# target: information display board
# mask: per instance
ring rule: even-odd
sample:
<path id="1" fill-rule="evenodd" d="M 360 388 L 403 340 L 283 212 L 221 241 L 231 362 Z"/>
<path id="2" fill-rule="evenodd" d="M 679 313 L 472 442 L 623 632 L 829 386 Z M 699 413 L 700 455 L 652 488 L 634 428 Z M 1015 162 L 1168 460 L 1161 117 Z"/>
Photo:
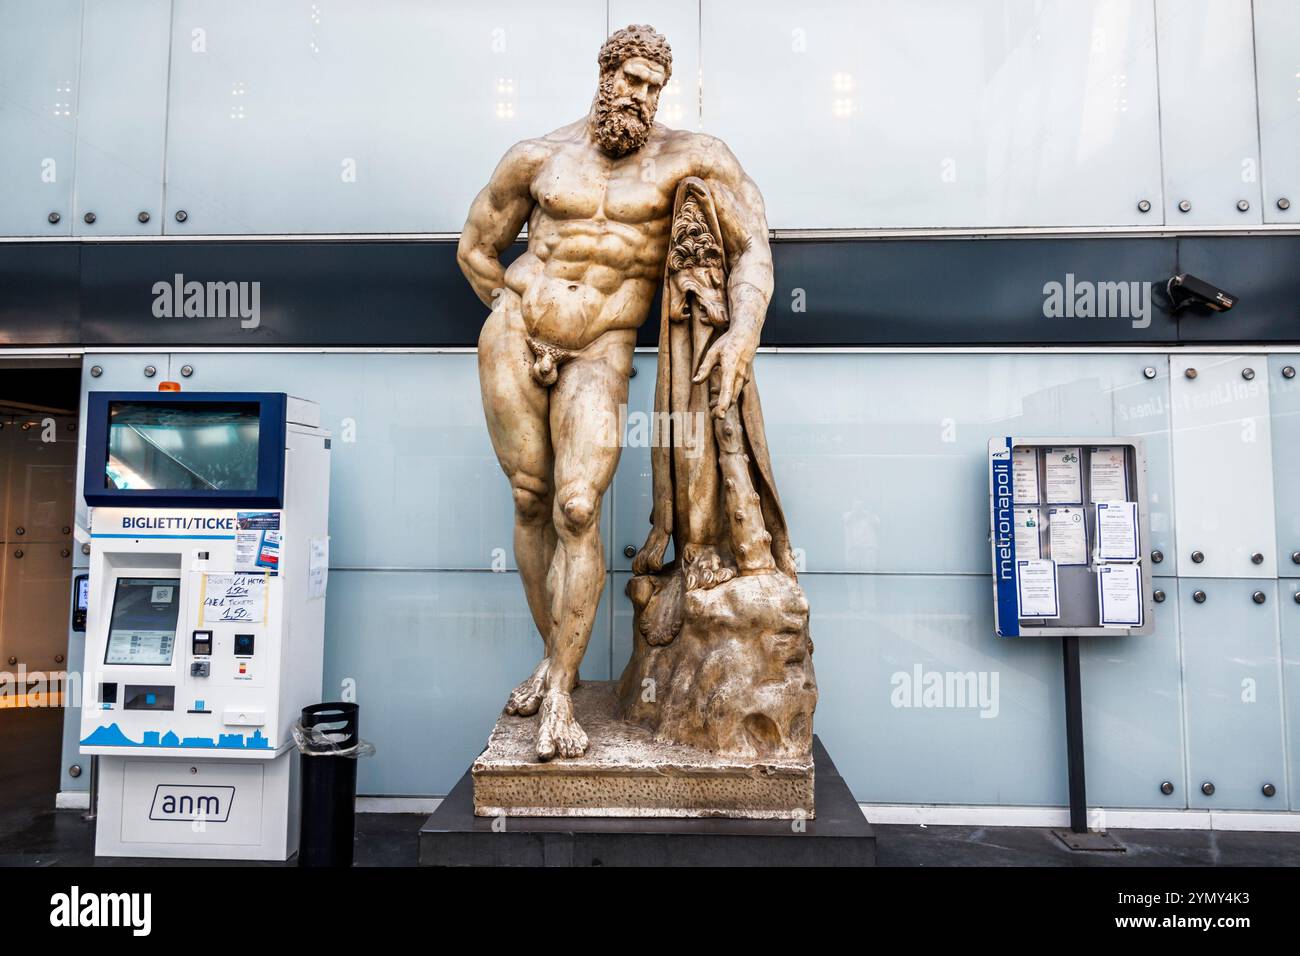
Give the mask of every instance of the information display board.
<path id="1" fill-rule="evenodd" d="M 1149 538 L 1145 455 L 1141 438 L 1032 438 L 1005 436 L 989 440 L 990 511 L 995 630 L 1000 637 L 1138 634 L 1150 634 L 1153 606 L 1151 574 L 1143 550 Z"/>

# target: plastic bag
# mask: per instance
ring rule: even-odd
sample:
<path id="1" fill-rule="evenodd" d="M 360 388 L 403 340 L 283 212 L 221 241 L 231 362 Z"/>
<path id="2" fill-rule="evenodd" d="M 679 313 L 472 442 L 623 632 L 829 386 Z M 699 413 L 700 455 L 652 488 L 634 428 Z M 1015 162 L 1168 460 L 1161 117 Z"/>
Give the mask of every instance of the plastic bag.
<path id="1" fill-rule="evenodd" d="M 342 746 L 349 735 L 324 731 L 317 727 L 304 727 L 301 719 L 293 721 L 290 730 L 299 752 L 306 756 L 329 756 L 356 759 L 372 755 L 377 751 L 372 743 L 358 739 L 356 743 L 349 746 Z"/>

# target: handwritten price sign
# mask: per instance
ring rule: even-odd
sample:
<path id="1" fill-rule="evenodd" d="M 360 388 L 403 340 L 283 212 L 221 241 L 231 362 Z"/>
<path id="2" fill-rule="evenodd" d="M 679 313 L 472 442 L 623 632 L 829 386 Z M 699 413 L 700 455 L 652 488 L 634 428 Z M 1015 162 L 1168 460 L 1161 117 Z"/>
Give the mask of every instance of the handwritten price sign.
<path id="1" fill-rule="evenodd" d="M 266 575 L 262 573 L 219 573 L 204 575 L 203 604 L 200 619 L 201 624 L 229 622 L 242 623 L 260 623 L 265 620 L 266 608 Z"/>

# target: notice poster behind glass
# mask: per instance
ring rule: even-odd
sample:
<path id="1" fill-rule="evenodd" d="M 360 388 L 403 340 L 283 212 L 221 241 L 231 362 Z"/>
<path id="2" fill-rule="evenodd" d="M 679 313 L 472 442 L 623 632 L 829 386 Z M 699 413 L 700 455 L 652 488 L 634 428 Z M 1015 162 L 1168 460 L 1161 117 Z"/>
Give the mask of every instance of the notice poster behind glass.
<path id="1" fill-rule="evenodd" d="M 1048 509 L 1048 527 L 1050 556 L 1059 566 L 1079 566 L 1088 564 L 1087 533 L 1083 507 L 1054 507 Z"/>
<path id="2" fill-rule="evenodd" d="M 1039 457 L 1037 448 L 1016 447 L 1013 451 L 1012 464 L 1013 486 L 1013 499 L 1016 504 L 1036 504 L 1040 503 L 1039 478 Z"/>
<path id="3" fill-rule="evenodd" d="M 1130 499 L 1126 448 L 1119 446 L 1098 446 L 1090 449 L 1089 484 L 1089 497 L 1092 502 L 1122 502 Z"/>
<path id="4" fill-rule="evenodd" d="M 1056 562 L 1049 559 L 1035 560 L 1017 560 L 1018 605 L 1020 617 L 1030 619 L 1052 619 L 1060 617 L 1059 587 Z"/>
<path id="5" fill-rule="evenodd" d="M 1136 561 L 1139 555 L 1139 542 L 1138 519 L 1136 503 L 1119 500 L 1095 503 L 1096 551 L 1097 559 L 1102 562 L 1115 561 Z"/>
<path id="6" fill-rule="evenodd" d="M 1141 569 L 1137 564 L 1116 564 L 1100 566 L 1097 570 L 1097 585 L 1100 625 L 1104 627 L 1140 627 L 1143 623 L 1143 593 Z"/>
<path id="7" fill-rule="evenodd" d="M 1044 449 L 1046 499 L 1047 503 L 1073 504 L 1082 503 L 1081 447 L 1068 447 L 1049 447 Z"/>
<path id="8" fill-rule="evenodd" d="M 1143 555 L 1150 532 L 1147 511 L 1146 467 L 1142 439 L 1118 437 L 1042 437 L 1004 436 L 989 439 L 990 513 L 995 605 L 994 630 L 999 637 L 1149 633 L 1154 612 L 1152 586 Z"/>
<path id="9" fill-rule="evenodd" d="M 1015 507 L 1015 533 L 1014 538 L 1017 558 L 1041 558 L 1041 520 L 1039 507 Z"/>

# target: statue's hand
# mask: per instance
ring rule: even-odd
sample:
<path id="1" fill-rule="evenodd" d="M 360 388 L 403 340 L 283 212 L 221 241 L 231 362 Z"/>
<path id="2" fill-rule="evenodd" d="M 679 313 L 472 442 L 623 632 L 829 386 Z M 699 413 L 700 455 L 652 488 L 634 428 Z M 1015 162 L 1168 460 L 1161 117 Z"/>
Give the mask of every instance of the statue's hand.
<path id="1" fill-rule="evenodd" d="M 705 355 L 693 379 L 696 384 L 706 381 L 711 371 L 717 367 L 719 376 L 717 400 L 712 409 L 715 418 L 722 419 L 743 388 L 757 343 L 752 343 L 734 326 L 716 339 Z"/>

